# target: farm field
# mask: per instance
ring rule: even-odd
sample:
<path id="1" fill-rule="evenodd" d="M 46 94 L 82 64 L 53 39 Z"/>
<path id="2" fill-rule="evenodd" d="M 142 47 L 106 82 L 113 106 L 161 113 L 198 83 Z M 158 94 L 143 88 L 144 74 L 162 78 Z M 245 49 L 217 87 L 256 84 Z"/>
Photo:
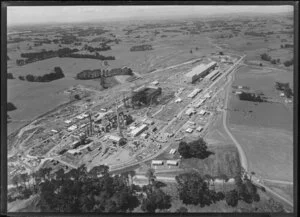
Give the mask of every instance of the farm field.
<path id="1" fill-rule="evenodd" d="M 249 171 L 254 171 L 257 175 L 267 179 L 271 179 L 287 181 L 293 181 L 293 140 L 292 133 L 288 131 L 281 130 L 269 128 L 265 128 L 254 126 L 238 125 L 230 124 L 229 127 L 232 133 L 241 145 L 245 152 L 248 162 L 249 167 Z"/>
<path id="2" fill-rule="evenodd" d="M 70 78 L 61 79 L 46 83 L 33 82 L 21 81 L 16 79 L 14 80 L 8 80 L 8 85 L 7 83 L 8 91 L 7 89 L 8 96 L 7 98 L 9 102 L 13 102 L 17 109 L 8 113 L 13 120 L 20 121 L 27 121 L 57 107 L 59 105 L 65 103 L 69 101 L 69 96 L 62 94 L 64 90 L 71 86 L 79 84 L 90 86 L 95 88 L 99 87 L 99 82 L 90 80 L 89 81 L 77 80 Z M 20 127 L 24 125 L 24 122 L 13 122 L 8 124 L 8 134 L 9 134 Z"/>
<path id="3" fill-rule="evenodd" d="M 287 130 L 293 132 L 293 105 L 284 103 L 284 100 L 279 97 L 280 92 L 275 89 L 275 81 L 284 82 L 288 82 L 293 89 L 293 75 L 290 71 L 272 70 L 268 71 L 247 67 L 242 67 L 236 74 L 235 79 L 232 85 L 236 86 L 240 85 L 249 87 L 251 92 L 260 91 L 268 98 L 273 99 L 278 101 L 278 103 L 272 102 L 266 102 L 258 103 L 239 100 L 238 97 L 231 94 L 228 108 L 229 110 L 229 124 L 237 124 L 261 127 L 268 127 Z"/>
<path id="4" fill-rule="evenodd" d="M 293 181 L 293 154 L 293 104 L 285 104 L 279 96 L 279 92 L 275 88 L 275 81 L 284 82 L 289 82 L 292 88 L 293 73 L 287 71 L 263 69 L 248 67 L 243 67 L 236 72 L 234 81 L 232 85 L 236 86 L 240 85 L 249 87 L 251 92 L 260 91 L 268 98 L 279 102 L 275 103 L 266 102 L 258 103 L 247 101 L 241 101 L 234 94 L 230 94 L 230 98 L 228 107 L 229 113 L 228 122 L 232 133 L 245 151 L 249 166 L 249 170 L 254 172 L 264 178 Z"/>

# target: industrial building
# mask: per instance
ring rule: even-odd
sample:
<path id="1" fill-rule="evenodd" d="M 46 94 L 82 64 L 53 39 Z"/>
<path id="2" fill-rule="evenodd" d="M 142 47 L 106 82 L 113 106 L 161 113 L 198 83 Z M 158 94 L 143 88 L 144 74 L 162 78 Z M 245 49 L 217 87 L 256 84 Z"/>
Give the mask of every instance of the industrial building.
<path id="1" fill-rule="evenodd" d="M 187 127 L 186 132 L 191 133 L 193 132 L 193 129 L 192 128 L 188 128 Z"/>
<path id="2" fill-rule="evenodd" d="M 136 128 L 131 131 L 131 135 L 134 137 L 138 136 L 140 134 L 147 129 L 148 129 L 148 126 L 146 124 L 142 124 L 141 126 Z"/>
<path id="3" fill-rule="evenodd" d="M 190 116 L 191 115 L 195 113 L 196 111 L 192 108 L 190 108 L 186 110 L 185 114 Z"/>
<path id="4" fill-rule="evenodd" d="M 120 142 L 122 138 L 118 136 L 114 135 L 108 135 L 107 137 L 108 139 L 118 143 Z"/>
<path id="5" fill-rule="evenodd" d="M 143 86 L 133 91 L 132 100 L 132 104 L 134 105 L 142 103 L 143 104 L 149 105 L 153 99 L 162 93 L 162 88 L 155 86 Z"/>
<path id="6" fill-rule="evenodd" d="M 187 82 L 192 83 L 193 83 L 200 78 L 204 78 L 209 72 L 212 69 L 216 67 L 217 63 L 213 61 L 213 62 L 210 63 L 205 65 L 206 64 L 201 64 L 192 69 L 192 71 L 191 71 L 186 74 L 185 74 Z"/>
<path id="7" fill-rule="evenodd" d="M 218 75 L 219 73 L 220 75 L 220 71 L 217 69 L 208 74 L 205 78 L 207 80 L 213 80 L 214 76 Z"/>
<path id="8" fill-rule="evenodd" d="M 71 131 L 72 131 L 76 129 L 77 129 L 77 125 L 73 125 L 71 126 L 66 130 Z"/>
<path id="9" fill-rule="evenodd" d="M 196 108 L 200 107 L 205 101 L 207 99 L 200 99 L 195 105 Z"/>
<path id="10" fill-rule="evenodd" d="M 178 166 L 179 162 L 178 160 L 167 160 L 166 163 L 168 166 Z"/>
<path id="11" fill-rule="evenodd" d="M 198 93 L 202 91 L 201 89 L 195 89 L 187 96 L 190 98 L 194 98 Z"/>
<path id="12" fill-rule="evenodd" d="M 179 98 L 175 100 L 175 104 L 176 103 L 182 102 L 182 100 L 183 99 Z"/>
<path id="13" fill-rule="evenodd" d="M 162 165 L 165 163 L 161 160 L 152 160 L 151 165 Z"/>

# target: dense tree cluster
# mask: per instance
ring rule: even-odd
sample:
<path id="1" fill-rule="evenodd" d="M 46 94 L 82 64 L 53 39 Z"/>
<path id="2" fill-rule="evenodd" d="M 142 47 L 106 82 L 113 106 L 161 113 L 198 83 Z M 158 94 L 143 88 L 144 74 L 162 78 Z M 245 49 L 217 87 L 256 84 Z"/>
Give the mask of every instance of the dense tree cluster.
<path id="1" fill-rule="evenodd" d="M 151 185 L 149 185 L 145 187 L 144 190 L 146 193 L 146 198 L 145 198 L 142 200 L 141 209 L 146 212 L 149 212 L 154 213 L 157 209 L 164 210 L 169 209 L 171 206 L 171 197 L 165 193 L 159 188 Z"/>
<path id="2" fill-rule="evenodd" d="M 55 67 L 54 70 L 54 72 L 46 74 L 42 76 L 36 76 L 29 74 L 25 76 L 25 79 L 30 82 L 49 82 L 55 80 L 61 79 L 61 78 L 65 77 L 61 68 L 59 67 Z M 20 78 L 19 76 L 20 80 L 23 80 Z"/>
<path id="3" fill-rule="evenodd" d="M 104 43 L 101 43 L 98 48 L 97 46 L 96 48 L 86 45 L 85 44 L 84 49 L 89 51 L 89 52 L 104 51 L 111 50 L 111 47 Z"/>
<path id="4" fill-rule="evenodd" d="M 275 82 L 275 87 L 276 89 L 284 92 L 284 93 L 287 98 L 291 98 L 292 95 L 293 97 L 293 93 L 291 87 L 290 89 L 289 83 L 285 83 Z"/>
<path id="5" fill-rule="evenodd" d="M 94 55 L 86 54 L 70 53 L 65 55 L 62 57 L 78 58 L 86 58 L 91 59 L 106 60 L 115 60 L 115 57 L 113 56 L 105 56 L 98 54 Z"/>
<path id="6" fill-rule="evenodd" d="M 253 93 L 246 92 L 242 92 L 242 93 L 238 95 L 240 100 L 248 101 L 257 102 L 267 102 L 266 98 L 261 95 Z"/>
<path id="7" fill-rule="evenodd" d="M 179 197 L 183 202 L 185 204 L 189 204 L 198 205 L 198 204 L 202 207 L 203 207 L 224 199 L 224 195 L 222 192 L 218 192 L 218 193 L 212 190 L 209 190 L 209 186 L 207 181 L 202 178 L 199 173 L 192 172 L 194 173 L 187 173 L 181 174 L 175 177 L 178 184 Z"/>
<path id="8" fill-rule="evenodd" d="M 198 139 L 188 143 L 184 141 L 181 141 L 179 144 L 178 153 L 184 158 L 198 158 L 203 159 L 208 157 L 212 153 L 206 149 L 208 148 L 206 142 L 202 139 L 204 138 L 200 138 Z"/>
<path id="9" fill-rule="evenodd" d="M 78 73 L 76 76 L 77 79 L 85 80 L 97 78 L 101 77 L 101 69 L 96 69 L 94 70 L 84 70 Z"/>
<path id="10" fill-rule="evenodd" d="M 77 49 L 63 48 L 56 51 L 49 50 L 49 51 L 34 52 L 28 53 L 21 53 L 21 57 L 27 59 L 17 59 L 16 61 L 17 65 L 22 65 L 30 63 L 37 61 L 51 58 L 56 57 L 64 57 L 71 53 L 76 52 L 79 50 Z"/>
<path id="11" fill-rule="evenodd" d="M 17 187 L 18 194 L 14 193 L 10 193 L 8 199 L 10 201 L 17 199 L 24 199 L 37 192 L 41 198 L 37 206 L 44 212 L 122 212 L 131 211 L 140 204 L 136 193 L 139 188 L 133 185 L 128 185 L 128 177 L 118 175 L 113 177 L 109 175 L 107 166 L 102 166 L 94 167 L 91 171 L 87 172 L 86 167 L 82 166 L 77 169 L 73 169 L 66 173 L 63 169 L 61 169 L 55 172 L 51 172 L 51 168 L 43 168 L 31 175 L 25 174 L 17 175 L 13 178 L 13 182 Z M 28 185 L 30 179 L 33 179 L 32 184 Z"/>
<path id="12" fill-rule="evenodd" d="M 7 111 L 12 111 L 17 109 L 15 105 L 13 103 L 9 102 L 7 102 Z"/>
<path id="13" fill-rule="evenodd" d="M 132 47 L 131 46 L 130 51 L 134 52 L 132 51 L 140 51 L 153 50 L 152 45 L 137 45 Z"/>
<path id="14" fill-rule="evenodd" d="M 246 203 L 258 202 L 260 199 L 260 197 L 258 193 L 257 192 L 257 188 L 251 181 L 247 176 L 242 177 L 241 172 L 237 173 L 235 177 L 235 181 L 236 189 L 235 188 L 236 194 L 235 192 L 231 192 L 229 196 L 229 197 L 234 197 L 229 200 L 231 204 L 236 205 L 237 205 L 236 199 L 236 195 L 239 201 L 240 200 L 247 202 Z M 226 196 L 226 200 L 227 202 L 227 198 L 228 196 Z"/>

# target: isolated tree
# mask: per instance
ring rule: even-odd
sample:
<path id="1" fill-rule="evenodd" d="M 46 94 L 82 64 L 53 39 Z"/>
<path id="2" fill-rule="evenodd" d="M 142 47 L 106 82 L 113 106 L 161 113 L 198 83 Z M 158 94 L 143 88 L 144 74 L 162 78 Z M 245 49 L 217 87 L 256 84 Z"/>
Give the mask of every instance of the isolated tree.
<path id="1" fill-rule="evenodd" d="M 258 65 L 262 67 L 264 65 L 261 63 Z"/>
<path id="2" fill-rule="evenodd" d="M 190 52 L 192 55 L 193 52 L 191 48 Z"/>
<path id="3" fill-rule="evenodd" d="M 221 51 L 220 50 L 219 55 L 223 55 L 225 54 Z"/>

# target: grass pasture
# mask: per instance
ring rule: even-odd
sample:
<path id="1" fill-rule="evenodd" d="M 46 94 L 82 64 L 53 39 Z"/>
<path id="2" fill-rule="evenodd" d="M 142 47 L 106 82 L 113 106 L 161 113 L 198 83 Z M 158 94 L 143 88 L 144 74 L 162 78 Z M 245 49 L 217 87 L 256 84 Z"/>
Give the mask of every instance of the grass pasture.
<path id="1" fill-rule="evenodd" d="M 249 171 L 254 171 L 258 175 L 264 178 L 289 181 L 293 181 L 293 140 L 292 133 L 288 131 L 278 130 L 280 129 L 264 128 L 255 126 L 235 125 L 232 124 L 229 126 L 232 133 L 241 145 L 245 152 L 248 162 L 249 167 Z"/>
<path id="2" fill-rule="evenodd" d="M 266 102 L 260 103 L 239 100 L 237 96 L 231 94 L 228 109 L 229 107 L 229 123 L 261 127 L 266 127 L 282 129 L 292 131 L 293 129 L 293 115 L 292 104 Z M 289 82 L 291 87 L 293 87 L 293 75 L 290 71 L 272 70 L 259 70 L 259 68 L 242 67 L 236 74 L 235 79 L 232 85 L 236 86 L 240 85 L 249 87 L 251 91 L 262 91 L 267 98 L 284 101 L 279 96 L 279 92 L 275 88 L 275 81 L 284 82 Z"/>

